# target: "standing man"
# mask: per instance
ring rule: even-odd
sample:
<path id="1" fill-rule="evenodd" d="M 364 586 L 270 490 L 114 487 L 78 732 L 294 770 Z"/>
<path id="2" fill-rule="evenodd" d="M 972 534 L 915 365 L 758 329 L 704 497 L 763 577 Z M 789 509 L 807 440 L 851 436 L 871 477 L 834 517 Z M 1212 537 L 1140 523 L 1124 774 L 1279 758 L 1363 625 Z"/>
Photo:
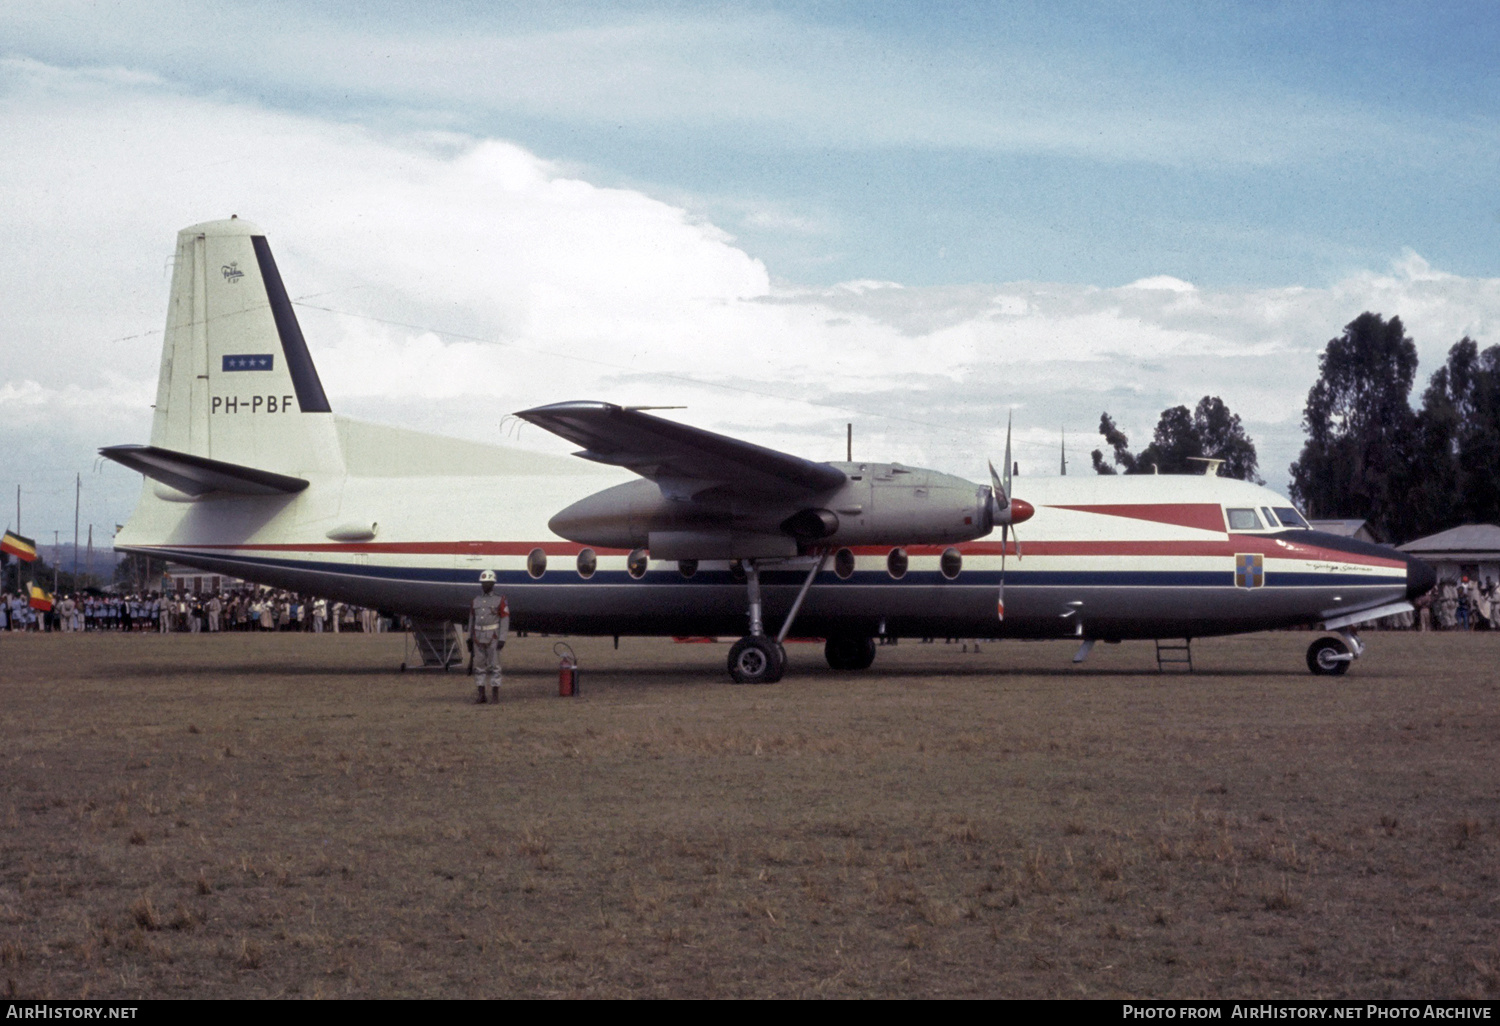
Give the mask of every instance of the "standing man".
<path id="1" fill-rule="evenodd" d="M 490 700 L 498 705 L 501 674 L 499 651 L 504 647 L 509 627 L 509 615 L 508 604 L 504 596 L 494 593 L 496 578 L 494 571 L 485 569 L 478 578 L 483 592 L 472 600 L 468 625 L 469 645 L 474 661 L 474 673 L 477 679 L 477 704 L 486 704 L 486 683 L 490 688 Z"/>

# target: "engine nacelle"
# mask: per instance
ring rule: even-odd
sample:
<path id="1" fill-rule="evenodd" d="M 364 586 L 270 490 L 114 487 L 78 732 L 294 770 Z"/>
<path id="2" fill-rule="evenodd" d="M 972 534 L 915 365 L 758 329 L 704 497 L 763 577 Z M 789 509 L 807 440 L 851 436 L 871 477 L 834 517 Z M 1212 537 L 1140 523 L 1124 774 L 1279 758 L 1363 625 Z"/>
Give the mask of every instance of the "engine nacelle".
<path id="1" fill-rule="evenodd" d="M 936 544 L 960 542 L 988 535 L 994 526 L 990 489 L 957 476 L 895 464 L 833 464 L 846 472 L 848 480 L 844 486 L 814 509 L 833 514 L 836 519 L 832 531 L 805 540 L 840 546 Z M 813 520 L 801 511 L 794 520 L 798 526 L 810 526 Z"/>
<path id="2" fill-rule="evenodd" d="M 847 476 L 843 486 L 799 501 L 767 497 L 724 496 L 712 487 L 696 497 L 669 497 L 651 480 L 634 481 L 598 492 L 562 510 L 548 522 L 552 532 L 580 544 L 621 549 L 647 548 L 658 559 L 719 559 L 795 554 L 798 545 L 883 545 L 950 544 L 986 536 L 996 524 L 996 508 L 989 488 L 955 476 L 898 464 L 834 463 Z"/>

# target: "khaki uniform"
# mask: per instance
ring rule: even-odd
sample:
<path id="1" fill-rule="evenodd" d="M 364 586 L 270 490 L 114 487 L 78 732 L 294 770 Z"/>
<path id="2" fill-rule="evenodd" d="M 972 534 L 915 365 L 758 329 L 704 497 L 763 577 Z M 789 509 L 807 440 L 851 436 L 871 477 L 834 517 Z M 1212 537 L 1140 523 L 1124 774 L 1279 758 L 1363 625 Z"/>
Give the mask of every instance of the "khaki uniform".
<path id="1" fill-rule="evenodd" d="M 508 634 L 509 624 L 509 610 L 505 596 L 493 591 L 488 594 L 481 594 L 472 599 L 468 630 L 473 645 L 474 669 L 477 684 L 480 689 L 490 685 L 496 701 L 501 678 L 499 651 Z"/>

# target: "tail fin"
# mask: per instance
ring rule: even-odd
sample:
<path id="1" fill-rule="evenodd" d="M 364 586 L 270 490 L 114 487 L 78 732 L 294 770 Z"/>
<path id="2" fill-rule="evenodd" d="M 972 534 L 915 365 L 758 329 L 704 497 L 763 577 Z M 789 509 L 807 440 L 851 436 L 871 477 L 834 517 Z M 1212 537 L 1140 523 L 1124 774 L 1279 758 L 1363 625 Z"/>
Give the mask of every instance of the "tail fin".
<path id="1" fill-rule="evenodd" d="M 283 474 L 342 473 L 343 463 L 333 415 L 265 237 L 251 224 L 238 218 L 195 225 L 179 232 L 151 440 L 152 447 Z"/>

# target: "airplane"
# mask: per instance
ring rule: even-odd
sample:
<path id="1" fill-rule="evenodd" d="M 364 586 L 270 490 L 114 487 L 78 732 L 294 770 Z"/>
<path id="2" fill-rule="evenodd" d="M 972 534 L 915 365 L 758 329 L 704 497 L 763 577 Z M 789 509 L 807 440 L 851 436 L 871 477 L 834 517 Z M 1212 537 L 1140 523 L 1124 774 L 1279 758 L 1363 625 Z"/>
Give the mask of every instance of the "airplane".
<path id="1" fill-rule="evenodd" d="M 829 667 L 852 671 L 871 666 L 879 638 L 1076 638 L 1081 662 L 1097 641 L 1194 638 L 1317 624 L 1333 634 L 1310 645 L 1306 663 L 1314 674 L 1343 674 L 1364 649 L 1354 625 L 1405 610 L 1436 583 L 1431 567 L 1394 549 L 1312 530 L 1290 500 L 1263 486 L 1208 474 L 1031 478 L 1017 483 L 1007 440 L 1003 476 L 991 464 L 989 485 L 893 461 L 811 461 L 632 408 L 592 400 L 551 403 L 516 414 L 582 447 L 577 460 L 373 424 L 334 415 L 264 233 L 238 217 L 191 226 L 179 233 L 150 443 L 108 446 L 99 453 L 145 475 L 138 505 L 114 543 L 119 550 L 407 616 L 419 627 L 463 622 L 481 570 L 495 570 L 519 631 L 603 636 L 741 636 L 727 655 L 730 677 L 739 683 L 773 683 L 785 673 L 788 632 L 824 638 Z"/>

